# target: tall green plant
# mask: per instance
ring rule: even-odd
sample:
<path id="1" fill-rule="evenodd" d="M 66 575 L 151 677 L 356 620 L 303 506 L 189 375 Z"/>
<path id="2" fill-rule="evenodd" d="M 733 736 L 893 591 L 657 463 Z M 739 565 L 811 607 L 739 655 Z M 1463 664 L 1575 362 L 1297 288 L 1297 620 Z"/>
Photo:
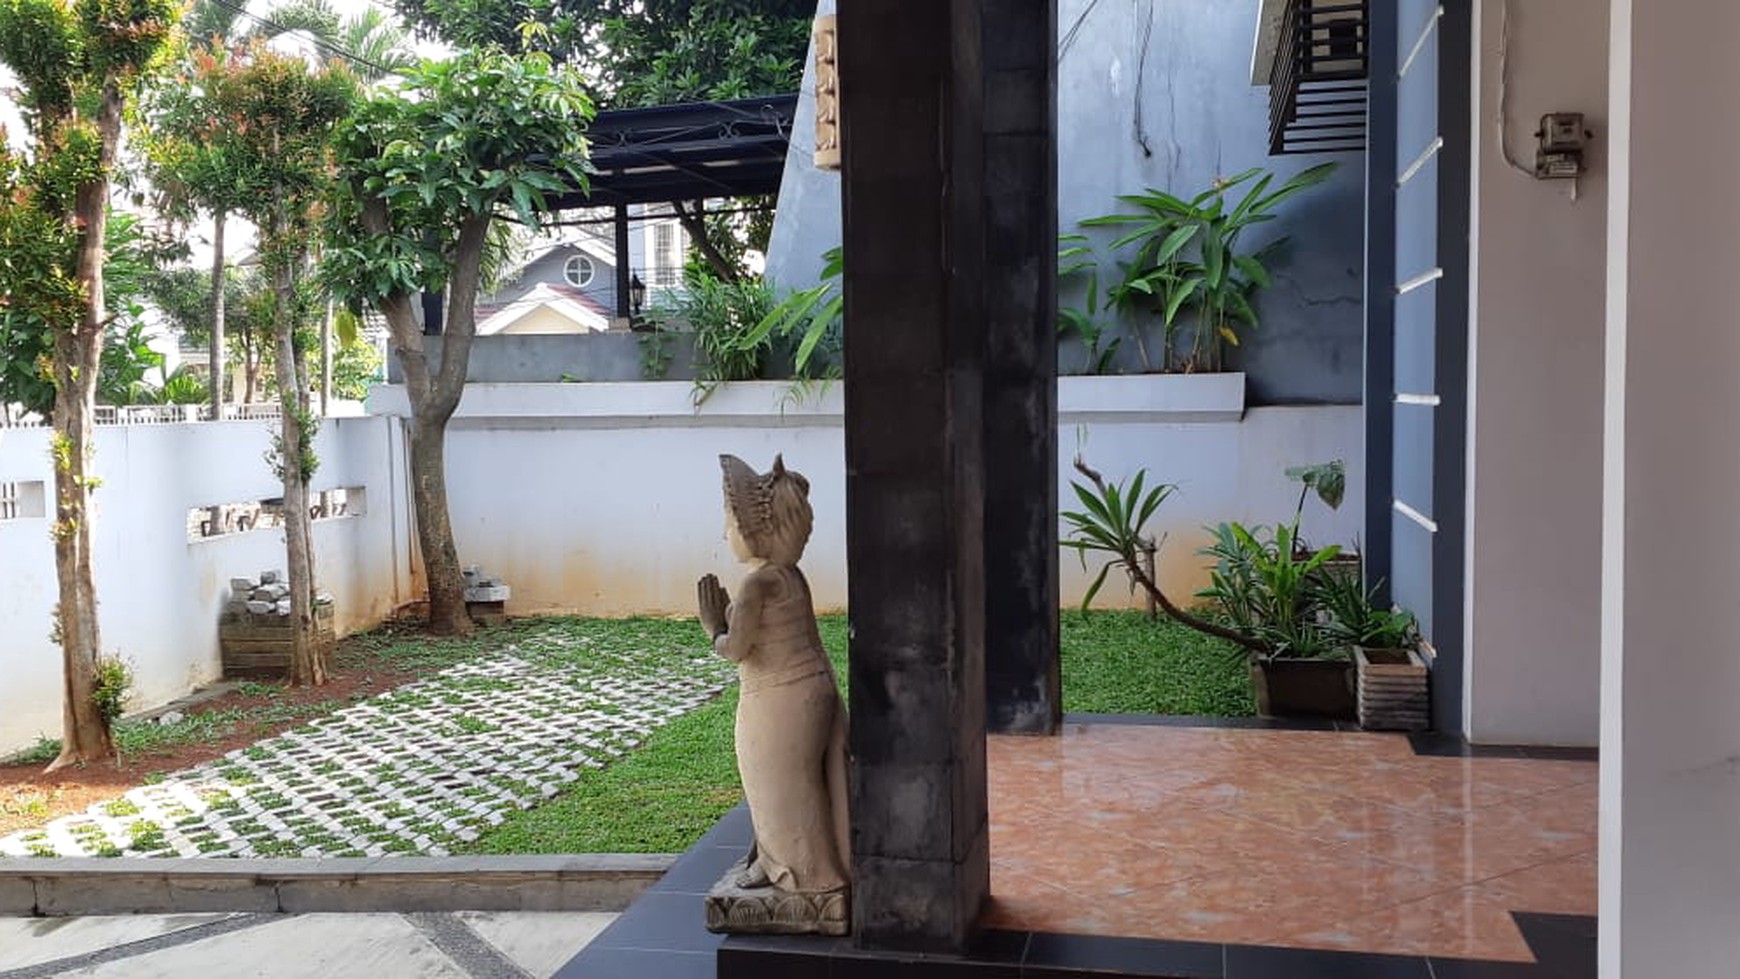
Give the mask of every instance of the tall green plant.
<path id="1" fill-rule="evenodd" d="M 702 267 L 692 266 L 686 270 L 684 288 L 676 295 L 668 309 L 659 311 L 657 318 L 665 321 L 682 320 L 692 331 L 696 357 L 696 404 L 703 400 L 721 383 L 759 379 L 765 375 L 772 350 L 772 340 L 757 328 L 775 306 L 772 288 L 759 278 L 725 282 Z"/>
<path id="2" fill-rule="evenodd" d="M 1111 371 L 1122 337 L 1106 335 L 1116 332 L 1116 324 L 1107 322 L 1100 314 L 1110 311 L 1110 305 L 1102 306 L 1098 269 L 1086 236 L 1078 234 L 1059 235 L 1058 276 L 1060 281 L 1079 278 L 1083 281 L 1084 297 L 1082 307 L 1060 306 L 1058 310 L 1059 336 L 1077 335 L 1081 340 L 1086 354 L 1082 370 L 1088 374 L 1103 374 Z"/>
<path id="3" fill-rule="evenodd" d="M 341 301 L 355 308 L 370 304 L 383 315 L 403 372 L 414 421 L 410 451 L 415 521 L 429 595 L 429 622 L 437 633 L 463 633 L 473 628 L 463 600 L 464 584 L 446 499 L 444 432 L 462 397 L 477 322 L 476 301 L 500 235 L 494 229 L 507 219 L 535 229 L 545 222 L 550 201 L 568 192 L 589 190 L 588 144 L 583 133 L 594 111 L 579 73 L 542 55 L 511 56 L 494 47 L 482 47 L 411 70 L 400 86 L 375 90 L 339 131 L 337 189 L 329 210 L 330 242 L 322 261 L 323 275 Z M 446 288 L 446 322 L 439 365 L 432 365 L 425 351 L 417 296 Z"/>
<path id="4" fill-rule="evenodd" d="M 93 445 L 94 402 L 108 311 L 105 294 L 105 256 L 111 186 L 130 102 L 171 36 L 179 10 L 170 0 L 0 0 L 0 60 L 21 83 L 15 94 L 30 129 L 29 149 L 15 153 L 0 140 L 0 306 L 15 326 L 41 330 L 51 341 L 31 365 L 53 384 L 54 544 L 58 597 L 54 631 L 63 653 L 63 746 L 49 769 L 106 758 L 113 750 L 110 726 L 93 702 L 101 646 L 92 558 L 90 495 L 98 482 L 88 469 Z"/>
<path id="5" fill-rule="evenodd" d="M 1159 370 L 1216 371 L 1223 368 L 1225 346 L 1239 346 L 1241 330 L 1259 325 L 1251 296 L 1271 283 L 1266 262 L 1287 239 L 1281 237 L 1255 249 L 1246 249 L 1241 239 L 1249 228 L 1274 219 L 1280 204 L 1327 179 L 1337 164 L 1325 163 L 1303 170 L 1275 186 L 1275 175 L 1256 167 L 1219 181 L 1188 200 L 1158 189 L 1118 198 L 1137 207 L 1140 212 L 1104 215 L 1080 222 L 1087 227 L 1131 227 L 1130 231 L 1110 243 L 1113 250 L 1135 246 L 1134 256 L 1122 264 L 1123 276 L 1108 292 L 1109 300 L 1120 308 L 1158 317 L 1163 331 Z M 1195 314 L 1187 354 L 1178 354 L 1179 318 L 1188 310 Z M 1142 352 L 1145 368 L 1156 369 L 1144 342 Z M 1235 202 L 1228 195 L 1238 187 L 1247 187 Z"/>
<path id="6" fill-rule="evenodd" d="M 823 253 L 824 265 L 820 283 L 810 289 L 793 292 L 777 303 L 744 337 L 744 343 L 752 345 L 763 343 L 770 337 L 781 337 L 795 343 L 792 368 L 799 377 L 814 377 L 812 362 L 819 350 L 836 353 L 843 324 L 843 247 L 837 246 Z"/>
<path id="7" fill-rule="evenodd" d="M 1345 641 L 1319 613 L 1324 610 L 1320 576 L 1324 565 L 1340 551 L 1333 545 L 1304 556 L 1296 550 L 1293 528 L 1283 524 L 1270 530 L 1229 522 L 1216 527 L 1214 543 L 1198 553 L 1216 558 L 1210 586 L 1196 596 L 1211 602 L 1235 629 L 1262 645 L 1264 658 L 1332 658 L 1345 655 Z"/>

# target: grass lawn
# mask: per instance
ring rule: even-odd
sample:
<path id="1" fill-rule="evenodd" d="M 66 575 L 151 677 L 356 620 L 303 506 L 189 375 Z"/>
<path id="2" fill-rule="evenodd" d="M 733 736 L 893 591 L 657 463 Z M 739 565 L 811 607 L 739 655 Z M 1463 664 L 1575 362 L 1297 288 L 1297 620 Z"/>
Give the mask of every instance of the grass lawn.
<path id="1" fill-rule="evenodd" d="M 1091 611 L 1086 617 L 1072 609 L 1061 614 L 1062 686 L 1065 712 L 1237 716 L 1254 716 L 1255 704 L 1245 659 L 1230 642 L 1201 634 L 1165 617 L 1153 623 L 1139 612 Z"/>
<path id="2" fill-rule="evenodd" d="M 667 852 L 683 851 L 742 798 L 734 758 L 733 729 L 737 695 L 734 686 L 717 700 L 657 729 L 642 746 L 604 769 L 586 773 L 565 792 L 538 808 L 516 812 L 469 847 L 479 853 Z M 1244 661 L 1229 653 L 1228 645 L 1169 622 L 1149 623 L 1140 613 L 1067 611 L 1062 620 L 1064 708 L 1071 712 L 1148 713 L 1245 716 L 1255 712 Z M 838 615 L 821 617 L 820 633 L 844 685 L 846 621 Z M 692 621 L 684 624 L 699 638 L 701 628 Z"/>

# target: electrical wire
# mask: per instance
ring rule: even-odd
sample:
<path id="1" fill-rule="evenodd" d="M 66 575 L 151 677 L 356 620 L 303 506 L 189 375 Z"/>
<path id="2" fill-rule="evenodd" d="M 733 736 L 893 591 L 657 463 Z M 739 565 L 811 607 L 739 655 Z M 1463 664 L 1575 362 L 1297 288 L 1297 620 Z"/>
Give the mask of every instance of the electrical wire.
<path id="1" fill-rule="evenodd" d="M 249 19 L 279 35 L 285 35 L 297 32 L 304 34 L 316 47 L 378 72 L 383 76 L 394 74 L 391 70 L 320 38 L 311 31 L 300 29 L 290 29 L 276 23 L 265 17 L 251 13 L 243 7 L 224 0 L 210 0 L 214 5 Z"/>
<path id="2" fill-rule="evenodd" d="M 1508 134 L 1508 56 L 1511 0 L 1501 0 L 1501 18 L 1498 54 L 1498 91 L 1496 121 L 1498 142 L 1502 157 L 1511 168 L 1532 178 L 1535 176 L 1533 170 L 1518 162 L 1511 152 Z"/>

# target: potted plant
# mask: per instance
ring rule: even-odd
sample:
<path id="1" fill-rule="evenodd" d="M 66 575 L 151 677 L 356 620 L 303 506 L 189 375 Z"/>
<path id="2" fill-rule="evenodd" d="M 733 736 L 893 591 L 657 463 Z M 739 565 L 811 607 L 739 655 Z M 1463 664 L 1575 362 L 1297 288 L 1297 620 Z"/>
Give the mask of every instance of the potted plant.
<path id="1" fill-rule="evenodd" d="M 1354 719 L 1353 651 L 1323 604 L 1322 581 L 1343 578 L 1325 569 L 1340 551 L 1335 545 L 1306 553 L 1297 547 L 1296 526 L 1251 529 L 1237 523 L 1224 523 L 1215 529 L 1215 542 L 1200 553 L 1216 558 L 1210 586 L 1196 596 L 1211 603 L 1219 616 L 1241 634 L 1256 640 L 1258 649 L 1249 649 L 1249 666 L 1259 714 L 1266 717 L 1286 716 Z"/>
<path id="2" fill-rule="evenodd" d="M 1430 726 L 1430 702 L 1427 667 L 1419 654 L 1418 628 L 1414 616 L 1405 610 L 1379 608 L 1374 600 L 1379 588 L 1365 589 L 1356 578 L 1338 574 L 1330 576 L 1318 586 L 1331 628 L 1354 650 L 1356 714 L 1362 728 L 1370 730 L 1423 730 Z"/>

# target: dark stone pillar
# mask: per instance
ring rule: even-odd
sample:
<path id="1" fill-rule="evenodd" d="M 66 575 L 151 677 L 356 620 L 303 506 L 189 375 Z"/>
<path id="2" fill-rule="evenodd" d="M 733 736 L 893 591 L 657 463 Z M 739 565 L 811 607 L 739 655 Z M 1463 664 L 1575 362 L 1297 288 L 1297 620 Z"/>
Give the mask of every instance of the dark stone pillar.
<path id="1" fill-rule="evenodd" d="M 1056 82 L 1056 0 L 983 0 L 985 265 L 982 283 L 988 337 L 984 364 L 985 550 L 987 714 L 989 730 L 1001 733 L 1054 734 L 1061 721 L 1059 650 L 1056 262 L 1057 246 Z"/>
<path id="2" fill-rule="evenodd" d="M 983 398 L 980 368 L 985 348 L 981 277 L 984 249 L 979 0 L 887 0 L 841 4 L 838 27 L 843 161 L 847 519 L 851 629 L 850 664 L 855 941 L 865 948 L 959 952 L 971 940 L 988 888 L 984 695 Z"/>

